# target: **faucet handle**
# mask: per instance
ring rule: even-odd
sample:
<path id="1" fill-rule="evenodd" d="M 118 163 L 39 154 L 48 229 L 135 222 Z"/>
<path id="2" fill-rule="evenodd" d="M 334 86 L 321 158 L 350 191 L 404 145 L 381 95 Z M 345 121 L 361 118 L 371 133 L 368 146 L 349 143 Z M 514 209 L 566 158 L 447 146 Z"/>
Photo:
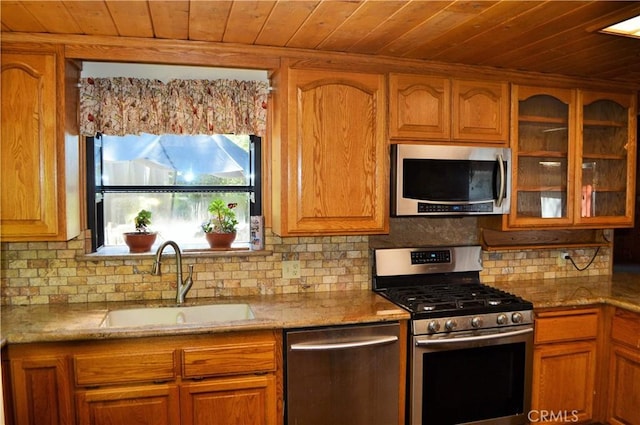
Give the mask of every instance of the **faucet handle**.
<path id="1" fill-rule="evenodd" d="M 187 279 L 190 279 L 191 281 L 193 272 L 194 265 L 190 264 L 188 266 L 189 270 Z"/>

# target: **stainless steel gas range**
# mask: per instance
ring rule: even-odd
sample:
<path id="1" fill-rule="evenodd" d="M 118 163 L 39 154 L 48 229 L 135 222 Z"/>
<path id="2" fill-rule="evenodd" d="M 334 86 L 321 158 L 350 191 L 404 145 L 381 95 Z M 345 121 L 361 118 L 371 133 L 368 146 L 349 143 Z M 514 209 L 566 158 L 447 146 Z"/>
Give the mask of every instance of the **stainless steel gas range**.
<path id="1" fill-rule="evenodd" d="M 480 283 L 479 273 L 482 269 L 481 246 L 461 246 L 457 247 L 440 247 L 380 249 L 374 251 L 373 290 L 411 313 L 411 321 L 408 352 L 408 423 L 415 425 L 480 424 L 525 424 L 530 407 L 530 399 L 533 335 L 533 315 L 531 303 L 517 296 Z"/>

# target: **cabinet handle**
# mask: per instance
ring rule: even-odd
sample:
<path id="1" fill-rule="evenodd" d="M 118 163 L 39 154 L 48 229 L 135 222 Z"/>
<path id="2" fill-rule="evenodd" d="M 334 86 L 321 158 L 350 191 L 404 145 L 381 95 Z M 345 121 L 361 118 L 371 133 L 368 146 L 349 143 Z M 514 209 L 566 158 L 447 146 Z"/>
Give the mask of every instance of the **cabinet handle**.
<path id="1" fill-rule="evenodd" d="M 500 208 L 504 200 L 505 184 L 506 180 L 504 160 L 502 154 L 499 154 L 497 159 L 499 167 L 500 173 L 500 179 L 498 199 L 496 201 L 496 206 Z"/>
<path id="2" fill-rule="evenodd" d="M 316 343 L 312 342 L 293 344 L 290 347 L 292 351 L 333 350 L 354 348 L 367 346 L 380 345 L 398 341 L 398 336 L 385 336 L 377 338 L 359 341 L 344 342 L 336 343 Z"/>

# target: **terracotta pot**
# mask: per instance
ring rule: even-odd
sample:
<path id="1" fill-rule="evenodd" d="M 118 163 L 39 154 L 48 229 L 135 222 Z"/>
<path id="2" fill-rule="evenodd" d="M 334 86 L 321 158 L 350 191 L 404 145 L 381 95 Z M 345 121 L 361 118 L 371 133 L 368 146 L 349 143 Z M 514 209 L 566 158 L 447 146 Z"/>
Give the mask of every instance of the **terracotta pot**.
<path id="1" fill-rule="evenodd" d="M 152 246 L 156 239 L 157 233 L 128 232 L 123 234 L 125 242 L 129 248 L 129 253 L 141 253 L 150 251 Z"/>
<path id="2" fill-rule="evenodd" d="M 236 232 L 231 233 L 205 233 L 205 236 L 209 244 L 210 248 L 230 248 L 232 244 L 236 237 Z"/>

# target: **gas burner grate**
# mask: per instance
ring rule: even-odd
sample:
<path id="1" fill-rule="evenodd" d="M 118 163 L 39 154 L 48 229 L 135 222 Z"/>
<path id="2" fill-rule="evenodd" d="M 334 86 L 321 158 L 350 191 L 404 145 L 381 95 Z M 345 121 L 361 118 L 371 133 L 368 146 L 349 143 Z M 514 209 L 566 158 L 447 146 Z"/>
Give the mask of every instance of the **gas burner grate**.
<path id="1" fill-rule="evenodd" d="M 520 308 L 527 303 L 518 297 L 498 289 L 478 283 L 466 284 L 434 284 L 389 288 L 383 294 L 392 301 L 401 305 L 411 312 L 416 313 L 433 313 L 466 314 L 480 312 L 489 312 L 497 310 L 508 310 L 512 308 Z"/>

